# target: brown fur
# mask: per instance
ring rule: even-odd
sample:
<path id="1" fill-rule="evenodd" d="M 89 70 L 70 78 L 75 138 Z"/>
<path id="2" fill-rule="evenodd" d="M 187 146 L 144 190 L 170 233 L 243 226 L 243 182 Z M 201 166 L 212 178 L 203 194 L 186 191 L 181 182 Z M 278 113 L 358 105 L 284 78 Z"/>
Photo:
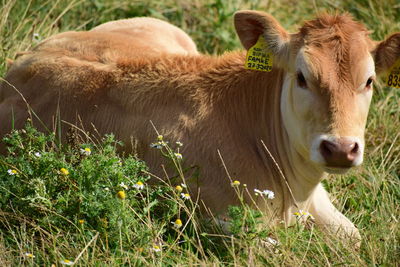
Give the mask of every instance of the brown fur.
<path id="1" fill-rule="evenodd" d="M 161 52 L 165 52 L 177 54 L 198 54 L 196 46 L 192 39 L 183 31 L 177 27 L 159 19 L 142 17 L 136 17 L 138 18 L 123 19 L 102 24 L 92 29 L 91 31 L 102 32 L 112 32 L 132 36 L 141 36 L 141 39 L 149 44 L 154 51 Z"/>
<path id="2" fill-rule="evenodd" d="M 346 97 L 353 95 L 354 85 L 363 82 L 356 72 L 363 66 L 351 67 L 360 58 L 373 49 L 364 28 L 347 16 L 323 16 L 314 21 L 307 22 L 298 34 L 288 35 L 271 16 L 247 11 L 235 26 L 240 29 L 242 22 L 248 23 L 248 16 L 254 17 L 246 27 L 256 27 L 255 33 L 266 28 L 271 43 L 275 41 L 275 55 L 280 63 L 269 73 L 244 70 L 244 52 L 230 52 L 218 57 L 202 55 L 174 55 L 165 51 L 153 50 L 151 44 L 136 36 L 123 35 L 112 32 L 68 32 L 57 35 L 42 43 L 30 53 L 19 58 L 7 74 L 6 80 L 20 90 L 39 117 L 47 125 L 51 125 L 56 109 L 60 109 L 62 119 L 75 124 L 78 114 L 88 129 L 92 122 L 101 133 L 114 133 L 128 145 L 132 136 L 138 140 L 139 156 L 149 164 L 152 171 L 162 176 L 159 165 L 164 163 L 158 151 L 148 147 L 157 138 L 150 122 L 173 144 L 177 141 L 184 142 L 182 152 L 186 166 L 199 166 L 200 173 L 198 181 L 188 181 L 193 193 L 199 191 L 206 205 L 214 211 L 223 212 L 227 206 L 239 203 L 217 153 L 219 149 L 231 176 L 246 184 L 251 192 L 254 188 L 274 190 L 276 196 L 268 210 L 276 216 L 276 220 L 284 219 L 289 223 L 296 207 L 317 212 L 319 224 L 335 224 L 352 229 L 347 232 L 353 233 L 354 226 L 333 207 L 319 182 L 323 177 L 323 171 L 309 162 L 307 157 L 291 143 L 282 121 L 281 106 L 283 79 L 292 66 L 287 66 L 301 47 L 305 47 L 312 63 L 315 85 L 309 88 L 315 92 L 326 92 L 328 104 L 321 102 L 321 117 L 326 109 L 333 114 L 343 114 Z M 1 98 L 0 107 L 2 126 L 1 131 L 2 135 L 10 130 L 12 108 L 17 129 L 22 127 L 27 117 L 26 106 L 14 89 L 3 83 L 0 89 Z M 284 179 L 261 142 L 262 139 L 285 175 Z M 240 37 L 246 46 L 248 40 L 257 38 L 246 36 L 249 32 L 243 32 Z M 332 115 L 335 125 L 340 116 Z M 358 41 L 362 49 L 354 49 Z M 292 188 L 293 196 L 289 192 L 288 184 Z M 279 56 L 286 58 L 280 61 Z"/>

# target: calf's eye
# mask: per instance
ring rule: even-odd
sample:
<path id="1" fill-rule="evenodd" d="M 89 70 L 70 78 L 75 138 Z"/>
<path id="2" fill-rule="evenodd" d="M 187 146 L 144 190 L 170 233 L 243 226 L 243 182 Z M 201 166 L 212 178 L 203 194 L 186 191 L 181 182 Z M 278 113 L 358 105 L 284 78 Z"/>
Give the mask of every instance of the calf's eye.
<path id="1" fill-rule="evenodd" d="M 366 83 L 366 87 L 369 87 L 367 88 L 371 87 L 372 83 L 373 83 L 373 79 L 371 78 L 369 78 Z"/>
<path id="2" fill-rule="evenodd" d="M 307 83 L 305 78 L 303 74 L 301 73 L 303 72 L 298 72 L 297 75 L 297 82 L 300 87 L 304 89 L 308 88 L 307 87 Z"/>

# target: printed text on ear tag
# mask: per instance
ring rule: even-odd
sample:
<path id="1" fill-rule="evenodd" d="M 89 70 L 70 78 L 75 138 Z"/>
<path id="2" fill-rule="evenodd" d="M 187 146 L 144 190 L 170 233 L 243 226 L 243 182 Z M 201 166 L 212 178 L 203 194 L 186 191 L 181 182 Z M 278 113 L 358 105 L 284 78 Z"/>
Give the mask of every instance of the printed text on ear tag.
<path id="1" fill-rule="evenodd" d="M 272 53 L 266 49 L 266 42 L 264 38 L 260 35 L 255 45 L 250 48 L 247 52 L 245 63 L 245 69 L 248 69 L 262 71 L 266 71 L 268 72 L 272 70 L 273 58 Z"/>
<path id="2" fill-rule="evenodd" d="M 391 68 L 387 77 L 386 78 L 386 85 L 391 87 L 400 88 L 400 60 L 397 60 L 396 62 Z"/>

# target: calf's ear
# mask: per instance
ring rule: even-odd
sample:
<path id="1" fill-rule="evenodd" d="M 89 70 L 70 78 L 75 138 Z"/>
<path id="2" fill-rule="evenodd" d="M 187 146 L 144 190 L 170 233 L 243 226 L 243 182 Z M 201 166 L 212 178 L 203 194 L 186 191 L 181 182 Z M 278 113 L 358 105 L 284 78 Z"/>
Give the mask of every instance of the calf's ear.
<path id="1" fill-rule="evenodd" d="M 390 35 L 386 40 L 385 40 L 378 43 L 372 52 L 374 58 L 375 64 L 375 70 L 378 75 L 389 70 L 398 59 L 400 59 L 400 32 Z"/>
<path id="2" fill-rule="evenodd" d="M 287 62 L 289 58 L 289 51 L 290 35 L 280 24 L 275 18 L 268 14 L 263 12 L 250 10 L 242 10 L 244 11 L 239 11 L 234 14 L 234 26 L 242 44 L 246 50 L 253 46 L 257 41 L 260 35 L 264 37 L 267 47 L 272 53 L 274 56 L 274 63 L 276 59 L 281 62 Z"/>

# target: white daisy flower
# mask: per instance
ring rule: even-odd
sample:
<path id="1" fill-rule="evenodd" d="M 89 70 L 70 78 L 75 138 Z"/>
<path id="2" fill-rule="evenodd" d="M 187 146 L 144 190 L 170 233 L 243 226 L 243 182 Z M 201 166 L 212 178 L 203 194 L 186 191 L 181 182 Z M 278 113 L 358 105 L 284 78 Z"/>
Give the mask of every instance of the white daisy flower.
<path id="1" fill-rule="evenodd" d="M 75 263 L 74 262 L 67 259 L 63 259 L 65 260 L 61 260 L 60 263 L 60 264 L 65 265 L 71 266 Z"/>
<path id="2" fill-rule="evenodd" d="M 272 238 L 268 237 L 267 238 L 267 242 L 275 246 L 279 245 L 279 242 L 276 240 Z"/>
<path id="3" fill-rule="evenodd" d="M 267 189 L 263 191 L 264 196 L 265 196 L 269 199 L 274 199 L 275 197 L 275 195 L 273 191 L 269 190 L 267 190 Z"/>
<path id="4" fill-rule="evenodd" d="M 35 256 L 31 253 L 27 252 L 23 254 L 25 255 L 24 256 L 28 258 L 35 258 Z"/>
<path id="5" fill-rule="evenodd" d="M 155 143 L 150 144 L 151 149 L 152 148 L 161 149 L 163 147 L 161 143 L 159 142 Z"/>
<path id="6" fill-rule="evenodd" d="M 80 149 L 81 154 L 87 156 L 91 155 L 91 149 L 87 147 L 83 149 Z"/>
<path id="7" fill-rule="evenodd" d="M 125 182 L 122 182 L 118 185 L 121 187 L 125 189 L 126 190 L 128 190 L 128 186 L 123 183 Z"/>
<path id="8" fill-rule="evenodd" d="M 139 181 L 133 185 L 133 187 L 139 190 L 142 190 L 144 188 L 144 184 L 140 181 Z"/>
<path id="9" fill-rule="evenodd" d="M 8 169 L 7 171 L 9 175 L 16 175 L 18 173 L 17 170 L 13 169 Z"/>
<path id="10" fill-rule="evenodd" d="M 275 197 L 275 195 L 273 191 L 266 189 L 262 191 L 258 189 L 254 189 L 254 191 L 256 196 L 261 195 L 259 196 L 265 197 L 269 199 L 274 199 Z"/>
<path id="11" fill-rule="evenodd" d="M 170 222 L 173 224 L 174 228 L 179 229 L 181 227 L 182 227 L 183 224 L 181 220 L 179 219 L 174 220 L 176 221 Z"/>
<path id="12" fill-rule="evenodd" d="M 236 180 L 232 182 L 231 185 L 232 187 L 236 187 L 240 186 L 241 182 L 240 184 L 240 181 Z"/>
<path id="13" fill-rule="evenodd" d="M 175 157 L 178 159 L 182 159 L 183 158 L 182 154 L 178 153 L 174 153 Z"/>
<path id="14" fill-rule="evenodd" d="M 35 157 L 40 158 L 41 157 L 41 153 L 39 152 L 35 152 L 34 155 Z"/>
<path id="15" fill-rule="evenodd" d="M 40 42 L 41 38 L 39 34 L 40 33 L 33 33 L 32 40 L 34 42 Z"/>
<path id="16" fill-rule="evenodd" d="M 154 251 L 155 252 L 161 252 L 162 251 L 161 247 L 157 245 L 153 245 L 153 246 L 150 250 Z"/>
<path id="17" fill-rule="evenodd" d="M 186 200 L 190 199 L 190 195 L 187 193 L 181 193 L 181 198 L 185 200 Z"/>

